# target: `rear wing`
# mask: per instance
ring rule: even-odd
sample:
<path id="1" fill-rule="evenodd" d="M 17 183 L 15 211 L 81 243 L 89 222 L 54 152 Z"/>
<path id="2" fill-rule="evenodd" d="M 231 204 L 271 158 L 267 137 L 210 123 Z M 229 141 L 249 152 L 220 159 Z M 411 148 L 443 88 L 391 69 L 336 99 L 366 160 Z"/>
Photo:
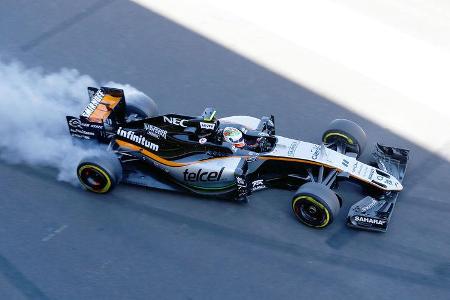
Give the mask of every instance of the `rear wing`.
<path id="1" fill-rule="evenodd" d="M 71 116 L 66 116 L 70 134 L 74 137 L 90 140 L 91 139 L 105 140 L 107 139 L 105 127 L 114 129 L 121 123 L 125 123 L 126 113 L 126 109 L 125 96 L 123 90 L 114 88 L 104 87 L 99 88 L 88 87 L 88 92 L 90 101 L 80 115 L 79 118 Z"/>
<path id="2" fill-rule="evenodd" d="M 88 87 L 90 102 L 83 111 L 80 116 L 86 118 L 90 122 L 99 123 L 103 123 L 111 117 L 120 117 L 122 122 L 125 117 L 125 99 L 123 90 L 111 88 L 103 87 L 99 89 L 92 87 Z M 113 114 L 111 113 L 116 112 Z"/>

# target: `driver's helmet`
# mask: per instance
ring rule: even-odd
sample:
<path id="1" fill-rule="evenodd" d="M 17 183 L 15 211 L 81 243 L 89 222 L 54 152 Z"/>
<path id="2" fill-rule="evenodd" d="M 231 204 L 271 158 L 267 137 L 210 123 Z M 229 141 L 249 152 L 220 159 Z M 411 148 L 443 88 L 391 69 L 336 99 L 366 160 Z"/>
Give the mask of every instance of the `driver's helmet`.
<path id="1" fill-rule="evenodd" d="M 242 133 L 239 129 L 232 127 L 225 127 L 223 131 L 223 136 L 225 140 L 226 141 L 232 143 L 235 147 L 240 148 L 244 147 L 245 143 L 244 138 Z"/>

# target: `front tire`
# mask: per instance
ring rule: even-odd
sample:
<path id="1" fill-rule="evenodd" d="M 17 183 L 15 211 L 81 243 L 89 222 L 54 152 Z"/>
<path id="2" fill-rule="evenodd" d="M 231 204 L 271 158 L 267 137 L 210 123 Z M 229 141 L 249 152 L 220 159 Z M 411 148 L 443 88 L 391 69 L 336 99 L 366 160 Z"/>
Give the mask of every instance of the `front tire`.
<path id="1" fill-rule="evenodd" d="M 112 153 L 98 156 L 90 156 L 81 160 L 77 168 L 77 176 L 82 186 L 89 191 L 102 194 L 111 191 L 120 181 L 122 177 L 122 167 L 120 162 L 116 156 Z"/>
<path id="2" fill-rule="evenodd" d="M 322 141 L 326 144 L 331 145 L 334 147 L 338 147 L 339 144 L 345 146 L 344 152 L 347 151 L 356 153 L 358 158 L 363 152 L 367 141 L 367 136 L 364 130 L 356 123 L 352 121 L 344 119 L 334 119 L 329 125 L 327 129 L 322 136 Z"/>
<path id="3" fill-rule="evenodd" d="M 292 200 L 292 209 L 298 220 L 308 226 L 316 228 L 323 228 L 331 224 L 339 212 L 340 206 L 338 198 L 334 192 L 323 184 L 312 182 L 308 182 L 301 186 L 297 191 Z"/>

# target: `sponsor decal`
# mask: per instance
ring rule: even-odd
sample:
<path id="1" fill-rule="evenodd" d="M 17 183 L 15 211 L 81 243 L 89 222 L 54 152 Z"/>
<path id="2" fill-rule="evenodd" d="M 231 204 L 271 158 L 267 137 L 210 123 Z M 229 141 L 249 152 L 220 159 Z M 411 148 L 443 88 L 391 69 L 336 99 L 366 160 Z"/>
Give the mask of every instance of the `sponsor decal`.
<path id="1" fill-rule="evenodd" d="M 70 128 L 70 133 L 86 135 L 90 136 L 94 136 L 96 134 L 93 132 L 88 131 L 81 129 L 77 128 L 73 129 L 75 128 Z"/>
<path id="2" fill-rule="evenodd" d="M 240 177 L 236 177 L 236 180 L 237 184 L 241 185 L 245 185 L 245 180 L 244 179 Z"/>
<path id="3" fill-rule="evenodd" d="M 90 140 L 91 138 L 89 136 L 83 135 L 78 134 L 71 132 L 71 136 L 84 139 Z"/>
<path id="4" fill-rule="evenodd" d="M 247 195 L 247 185 L 244 178 L 240 176 L 237 176 L 236 179 L 237 187 L 237 191 L 238 197 L 246 197 Z"/>
<path id="5" fill-rule="evenodd" d="M 372 224 L 380 225 L 384 225 L 386 222 L 385 220 L 381 220 L 367 217 L 357 216 L 353 219 L 358 222 Z"/>
<path id="6" fill-rule="evenodd" d="M 210 151 L 208 151 L 205 153 L 209 156 L 216 157 L 222 157 L 227 156 L 229 155 L 223 152 L 209 150 Z"/>
<path id="7" fill-rule="evenodd" d="M 374 207 L 378 202 L 375 200 L 371 200 L 373 201 L 369 204 L 361 208 L 361 211 L 364 213 Z"/>
<path id="8" fill-rule="evenodd" d="M 187 127 L 184 123 L 188 120 L 172 117 L 163 116 L 163 121 L 170 124 L 183 127 Z"/>
<path id="9" fill-rule="evenodd" d="M 342 164 L 343 166 L 348 167 L 349 163 L 350 162 L 345 159 L 343 159 Z"/>
<path id="10" fill-rule="evenodd" d="M 100 89 L 93 95 L 90 102 L 82 113 L 81 116 L 88 117 L 94 112 L 98 105 L 102 100 L 105 95 L 104 94 L 102 90 Z"/>
<path id="11" fill-rule="evenodd" d="M 82 128 L 81 121 L 79 119 L 73 118 L 74 119 L 70 119 L 68 123 L 70 127 L 81 128 Z"/>
<path id="12" fill-rule="evenodd" d="M 147 140 L 146 139 L 145 137 L 141 135 L 137 135 L 132 131 L 122 129 L 122 127 L 118 127 L 120 128 L 117 131 L 117 135 L 118 135 L 125 138 L 135 142 L 143 146 L 148 149 L 153 151 L 157 151 L 159 150 L 159 146 Z"/>
<path id="13" fill-rule="evenodd" d="M 84 127 L 88 127 L 96 129 L 103 129 L 103 126 L 98 124 L 86 123 L 82 123 L 83 128 Z"/>
<path id="14" fill-rule="evenodd" d="M 353 166 L 352 171 L 354 173 L 356 173 L 356 169 L 357 169 L 359 163 L 357 162 L 355 162 Z"/>
<path id="15" fill-rule="evenodd" d="M 319 157 L 320 153 L 320 147 L 318 146 L 314 146 L 314 148 L 310 151 L 313 152 L 312 157 L 313 160 L 315 160 Z"/>
<path id="16" fill-rule="evenodd" d="M 245 160 L 248 162 L 252 162 L 256 161 L 257 157 L 256 156 L 253 156 L 249 157 Z"/>
<path id="17" fill-rule="evenodd" d="M 375 170 L 376 169 L 372 168 L 369 174 L 369 178 L 368 176 L 369 180 L 372 180 L 373 175 L 374 175 Z"/>
<path id="18" fill-rule="evenodd" d="M 289 146 L 287 155 L 291 157 L 294 157 L 295 153 L 296 150 L 299 144 L 298 142 L 294 142 Z"/>
<path id="19" fill-rule="evenodd" d="M 245 134 L 249 131 L 244 127 L 243 126 L 240 130 Z"/>
<path id="20" fill-rule="evenodd" d="M 215 124 L 214 123 L 210 123 L 200 122 L 200 127 L 203 129 L 213 130 L 215 128 Z"/>
<path id="21" fill-rule="evenodd" d="M 261 132 L 257 134 L 262 137 L 267 137 L 270 135 L 264 132 Z"/>
<path id="22" fill-rule="evenodd" d="M 201 181 L 202 182 L 219 181 L 225 168 L 226 167 L 222 167 L 219 171 L 213 171 L 209 172 L 207 171 L 203 172 L 203 169 L 199 169 L 198 171 L 190 172 L 189 169 L 185 169 L 183 173 L 184 177 L 184 181 L 195 182 Z"/>
<path id="23" fill-rule="evenodd" d="M 95 92 L 93 90 L 89 89 L 88 88 L 89 97 L 90 101 L 95 94 Z"/>
<path id="24" fill-rule="evenodd" d="M 99 124 L 85 123 L 80 120 L 80 119 L 72 117 L 68 122 L 69 126 L 69 127 L 74 128 L 86 129 L 87 128 L 99 129 L 103 129 L 103 125 Z"/>
<path id="25" fill-rule="evenodd" d="M 362 171 L 363 165 L 364 164 L 360 164 L 359 171 L 358 169 L 358 173 L 360 176 Z M 365 168 L 365 172 L 367 172 L 367 165 Z"/>
<path id="26" fill-rule="evenodd" d="M 247 195 L 247 187 L 245 183 L 243 179 L 239 177 L 235 178 L 237 179 L 240 178 L 244 183 L 242 184 L 237 183 L 237 191 L 238 197 L 246 197 Z"/>
<path id="27" fill-rule="evenodd" d="M 385 177 L 381 175 L 377 175 L 377 180 L 382 181 L 384 178 Z"/>
<path id="28" fill-rule="evenodd" d="M 199 141 L 200 144 L 205 144 L 207 141 L 207 139 L 205 138 L 200 138 Z"/>
<path id="29" fill-rule="evenodd" d="M 252 182 L 252 191 L 255 191 L 266 188 L 266 187 L 263 182 L 263 180 L 256 180 Z"/>
<path id="30" fill-rule="evenodd" d="M 106 121 L 105 119 L 103 123 L 107 125 L 112 126 L 112 120 L 109 118 L 106 119 Z"/>
<path id="31" fill-rule="evenodd" d="M 165 139 L 166 139 L 167 133 L 167 131 L 153 125 L 144 123 L 146 124 L 143 125 L 147 132 L 147 134 L 158 139 L 161 137 Z"/>

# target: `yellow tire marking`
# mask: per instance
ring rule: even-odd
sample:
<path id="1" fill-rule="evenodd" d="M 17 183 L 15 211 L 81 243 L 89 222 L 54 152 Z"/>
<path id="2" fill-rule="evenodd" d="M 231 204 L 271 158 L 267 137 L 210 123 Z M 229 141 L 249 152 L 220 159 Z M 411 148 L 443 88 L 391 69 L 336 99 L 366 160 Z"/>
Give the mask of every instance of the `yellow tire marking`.
<path id="1" fill-rule="evenodd" d="M 85 164 L 87 165 L 83 165 L 78 171 L 78 176 L 80 180 L 80 181 L 84 187 L 94 192 L 99 193 L 105 193 L 111 188 L 112 182 L 110 176 L 102 169 L 94 165 L 90 164 Z M 86 169 L 89 169 L 87 168 L 91 168 L 96 170 L 102 174 L 103 175 L 104 175 L 107 180 L 107 183 L 103 189 L 99 190 L 97 190 L 83 183 L 83 182 L 81 179 L 81 172 Z"/>
<path id="2" fill-rule="evenodd" d="M 324 138 L 323 139 L 324 142 L 326 142 L 327 138 L 331 136 L 339 136 L 347 140 L 348 143 L 353 145 L 353 140 L 347 136 L 341 133 L 335 132 L 331 132 L 327 134 L 326 134 Z"/>
<path id="3" fill-rule="evenodd" d="M 292 206 L 293 211 L 295 212 L 295 204 L 299 201 L 303 199 L 312 203 L 315 205 L 316 205 L 324 210 L 326 214 L 326 218 L 324 222 L 321 224 L 317 226 L 312 225 L 304 222 L 303 220 L 299 218 L 303 223 L 309 226 L 319 228 L 325 227 L 329 222 L 330 220 L 330 215 L 328 209 L 323 205 L 312 197 L 304 195 L 305 196 L 300 196 L 294 199 Z"/>

